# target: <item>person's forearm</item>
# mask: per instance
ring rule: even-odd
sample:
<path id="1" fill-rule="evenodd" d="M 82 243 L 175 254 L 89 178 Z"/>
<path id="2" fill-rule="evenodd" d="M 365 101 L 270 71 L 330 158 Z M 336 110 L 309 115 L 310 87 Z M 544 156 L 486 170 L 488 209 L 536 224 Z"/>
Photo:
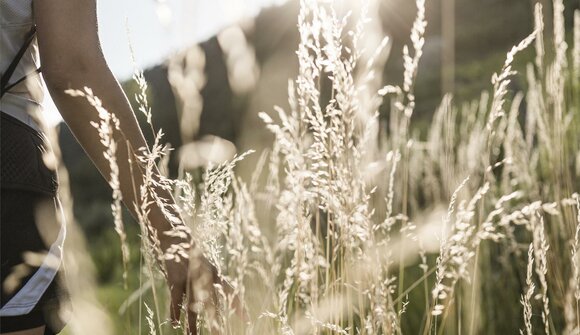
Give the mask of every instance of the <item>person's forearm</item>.
<path id="1" fill-rule="evenodd" d="M 134 216 L 137 217 L 134 205 L 136 201 L 139 205 L 139 188 L 143 181 L 143 174 L 132 153 L 129 152 L 128 145 L 135 151 L 147 145 L 131 107 L 118 83 L 103 60 L 94 62 L 91 67 L 79 69 L 71 68 L 68 75 L 51 80 L 47 77 L 47 85 L 52 97 L 62 116 L 76 138 L 105 179 L 110 180 L 110 164 L 103 154 L 105 149 L 100 140 L 98 132 L 90 123 L 100 121 L 97 111 L 84 99 L 73 97 L 65 93 L 66 89 L 81 89 L 85 87 L 91 88 L 96 96 L 100 98 L 105 108 L 119 119 L 121 130 L 124 136 L 115 131 L 115 139 L 118 144 L 116 159 L 119 169 L 120 190 L 125 204 Z M 154 228 L 160 232 L 166 231 L 171 227 L 158 206 L 152 206 L 149 218 Z M 171 198 L 169 193 L 158 188 L 154 189 L 160 197 Z M 67 81 L 68 85 L 60 84 Z"/>

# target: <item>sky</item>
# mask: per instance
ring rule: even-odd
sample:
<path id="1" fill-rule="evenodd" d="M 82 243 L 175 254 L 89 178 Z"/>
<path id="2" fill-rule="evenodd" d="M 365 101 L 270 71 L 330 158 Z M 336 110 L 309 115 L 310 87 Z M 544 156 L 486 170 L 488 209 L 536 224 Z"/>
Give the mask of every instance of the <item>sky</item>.
<path id="1" fill-rule="evenodd" d="M 130 50 L 132 44 L 137 65 L 141 70 L 161 62 L 173 53 L 188 46 L 206 39 L 218 33 L 221 29 L 238 21 L 243 18 L 255 16 L 259 11 L 263 7 L 283 2 L 285 0 L 98 0 L 98 10 L 99 33 L 104 54 L 109 66 L 116 77 L 121 81 L 130 78 L 133 72 L 133 65 Z M 47 111 L 47 120 L 49 124 L 57 124 L 61 119 L 48 94 L 44 104 Z"/>
<path id="2" fill-rule="evenodd" d="M 220 29 L 235 22 L 244 17 L 255 16 L 261 7 L 280 2 L 280 0 L 98 0 L 99 28 L 101 41 L 105 55 L 114 74 L 122 79 L 132 75 L 132 67 L 127 30 L 128 26 L 131 43 L 134 49 L 136 61 L 140 67 L 147 67 L 158 63 L 168 55 L 177 50 L 215 35 Z"/>

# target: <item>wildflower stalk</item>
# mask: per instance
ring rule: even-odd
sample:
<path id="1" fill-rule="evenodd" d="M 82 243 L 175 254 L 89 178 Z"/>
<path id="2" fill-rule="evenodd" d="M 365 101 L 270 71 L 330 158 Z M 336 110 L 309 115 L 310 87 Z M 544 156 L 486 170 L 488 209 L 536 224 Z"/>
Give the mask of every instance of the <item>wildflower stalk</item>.
<path id="1" fill-rule="evenodd" d="M 520 329 L 520 335 L 533 335 L 532 328 L 532 324 L 531 320 L 533 313 L 531 302 L 534 292 L 535 286 L 532 278 L 533 274 L 534 260 L 534 247 L 532 242 L 529 247 L 528 254 L 528 262 L 526 276 L 526 281 L 527 289 L 525 293 L 526 294 L 522 294 L 521 303 L 523 307 L 523 313 L 524 319 L 525 331 Z"/>
<path id="2" fill-rule="evenodd" d="M 120 123 L 117 117 L 104 108 L 100 99 L 94 95 L 90 88 L 85 87 L 83 90 L 67 90 L 66 93 L 74 97 L 81 97 L 86 99 L 89 104 L 94 107 L 98 114 L 100 121 L 90 123 L 98 131 L 101 143 L 104 147 L 103 155 L 109 163 L 110 173 L 108 182 L 112 190 L 113 203 L 111 206 L 114 222 L 115 230 L 119 236 L 120 240 L 122 254 L 123 274 L 123 280 L 125 289 L 127 289 L 127 269 L 129 261 L 129 251 L 122 215 L 121 203 L 123 199 L 120 188 L 119 173 L 119 167 L 117 163 L 117 151 L 118 143 L 115 139 L 115 131 L 120 132 Z"/>

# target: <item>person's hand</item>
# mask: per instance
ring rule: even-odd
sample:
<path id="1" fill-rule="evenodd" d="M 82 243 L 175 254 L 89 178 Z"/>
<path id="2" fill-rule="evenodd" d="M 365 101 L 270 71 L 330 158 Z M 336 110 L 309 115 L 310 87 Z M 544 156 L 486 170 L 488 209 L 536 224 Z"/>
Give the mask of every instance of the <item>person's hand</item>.
<path id="1" fill-rule="evenodd" d="M 216 288 L 221 288 L 226 296 L 231 296 L 234 291 L 233 287 L 226 281 L 219 277 L 217 270 L 202 254 L 200 250 L 196 248 L 189 252 L 189 257 L 177 259 L 170 257 L 165 262 L 168 285 L 170 289 L 171 297 L 171 304 L 170 309 L 172 325 L 178 325 L 183 310 L 186 310 L 186 320 L 188 332 L 193 335 L 197 335 L 197 320 L 198 316 L 202 311 L 205 313 L 213 333 L 217 333 L 219 328 L 218 325 L 220 313 Z M 247 318 L 246 313 L 237 297 L 234 297 L 234 302 L 233 304 L 237 314 L 243 319 Z"/>
<path id="2" fill-rule="evenodd" d="M 185 320 L 188 334 L 197 335 L 197 329 L 196 325 L 197 317 L 197 313 L 193 310 L 194 294 L 193 284 L 199 285 L 199 279 L 193 282 L 190 275 L 192 272 L 192 266 L 199 262 L 191 252 L 191 238 L 188 234 L 180 238 L 175 236 L 169 237 L 166 235 L 160 237 L 160 246 L 164 254 L 163 256 L 167 283 L 170 291 L 170 317 L 173 328 L 179 326 L 182 311 L 186 311 Z M 204 277 L 209 277 L 211 272 L 205 271 Z M 208 292 L 212 291 L 208 286 Z M 197 269 L 197 272 L 201 269 Z"/>
<path id="3" fill-rule="evenodd" d="M 182 259 L 178 262 L 175 260 L 165 260 L 165 269 L 167 276 L 167 282 L 170 292 L 171 301 L 170 302 L 170 316 L 171 322 L 173 327 L 179 325 L 180 318 L 183 307 L 187 308 L 189 310 L 186 305 L 189 299 L 187 294 L 188 290 L 188 283 L 189 259 Z M 192 334 L 196 334 L 195 323 L 193 329 L 189 326 L 189 332 Z"/>

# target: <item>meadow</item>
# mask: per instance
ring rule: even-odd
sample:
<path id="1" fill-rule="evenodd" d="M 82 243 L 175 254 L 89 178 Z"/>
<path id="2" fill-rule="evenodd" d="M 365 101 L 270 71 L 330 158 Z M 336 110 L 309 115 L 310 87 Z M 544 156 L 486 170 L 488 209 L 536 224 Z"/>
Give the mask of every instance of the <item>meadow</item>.
<path id="1" fill-rule="evenodd" d="M 151 225 L 147 218 L 148 205 L 168 206 L 166 200 L 150 192 L 155 182 L 172 191 L 177 205 L 174 209 L 192 232 L 198 251 L 217 268 L 218 275 L 231 285 L 231 291 L 217 285 L 217 309 L 200 304 L 199 334 L 547 334 L 580 335 L 580 9 L 574 12 L 573 32 L 565 32 L 563 0 L 554 0 L 549 10 L 536 3 L 533 31 L 506 53 L 504 63 L 490 79 L 489 89 L 474 101 L 458 101 L 450 94 L 445 95 L 427 127 L 414 128 L 415 84 L 425 42 L 425 0 L 416 0 L 417 12 L 410 34 L 410 44 L 401 49 L 404 69 L 400 85 L 385 85 L 381 76 L 392 42 L 373 28 L 373 8 L 364 2 L 349 14 L 335 8 L 332 1 L 301 0 L 298 19 L 299 43 L 296 50 L 299 74 L 288 82 L 288 109 L 272 105 L 272 110 L 260 113 L 262 124 L 273 136 L 268 150 L 239 152 L 233 159 L 197 167 L 180 167 L 178 179 L 166 175 L 169 149 L 163 142 L 163 132 L 151 120 L 152 109 L 147 101 L 147 83 L 139 70 L 134 77 L 139 90 L 135 98 L 156 137 L 149 151 L 141 150 L 135 155 L 149 178 L 139 191 L 138 226 L 124 224 L 115 157 L 116 146 L 125 144 L 111 136 L 117 118 L 103 108 L 87 87 L 70 93 L 89 100 L 102 116 L 98 128 L 111 165 L 112 209 L 119 246 L 108 246 L 121 266 L 110 265 L 122 274 L 122 283 L 101 290 L 97 293 L 113 300 L 121 321 L 115 326 L 96 325 L 105 333 L 144 334 L 187 334 L 185 328 L 173 329 L 166 320 L 168 299 L 159 260 L 188 256 L 181 245 L 164 254 L 151 238 Z M 73 284 L 73 305 L 84 306 L 68 327 L 68 333 L 83 333 L 87 320 L 107 320 L 102 310 L 86 301 L 98 300 L 85 291 L 92 284 L 79 281 Z M 243 179 L 236 172 L 236 166 L 253 156 L 252 176 Z M 523 52 L 534 55 L 519 73 L 513 65 Z M 510 83 L 516 77 L 526 81 L 525 89 L 514 92 Z M 240 301 L 248 315 L 242 319 L 233 306 Z M 545 27 L 547 13 L 553 13 L 553 27 Z"/>

